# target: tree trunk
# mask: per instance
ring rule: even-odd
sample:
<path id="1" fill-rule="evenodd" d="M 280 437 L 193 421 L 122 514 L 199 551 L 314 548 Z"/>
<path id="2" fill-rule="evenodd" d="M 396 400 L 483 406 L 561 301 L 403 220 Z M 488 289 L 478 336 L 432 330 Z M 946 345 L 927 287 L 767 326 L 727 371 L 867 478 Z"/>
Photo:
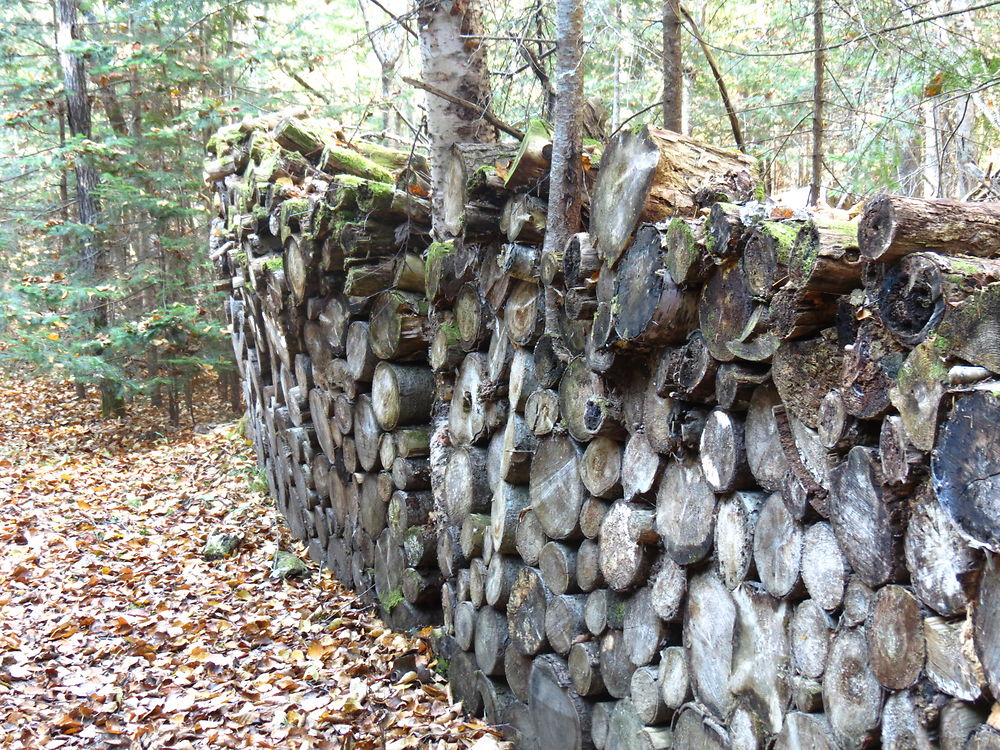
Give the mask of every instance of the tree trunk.
<path id="1" fill-rule="evenodd" d="M 583 24 L 584 10 L 582 0 L 556 0 L 556 91 L 551 166 L 549 174 L 549 198 L 543 254 L 562 252 L 571 236 L 580 230 L 581 211 L 585 189 L 582 156 L 581 118 L 583 110 Z"/>
<path id="2" fill-rule="evenodd" d="M 461 4 L 448 0 L 444 2 L 419 2 L 418 19 L 423 75 L 425 82 L 455 97 L 469 101 L 485 110 L 489 107 L 490 95 L 485 49 L 481 45 L 482 24 L 478 5 L 474 2 Z M 426 99 L 428 130 L 431 135 L 432 224 L 435 235 L 441 241 L 460 235 L 462 228 L 462 210 L 449 209 L 446 203 L 448 190 L 446 169 L 453 143 L 491 143 L 495 141 L 495 132 L 477 112 L 430 94 Z M 460 204 L 464 204 L 464 184 Z"/>
<path id="3" fill-rule="evenodd" d="M 682 48 L 682 24 L 680 14 L 680 3 L 676 0 L 663 0 L 663 89 L 662 108 L 663 126 L 667 129 L 680 133 L 684 133 L 683 100 L 684 78 Z"/>

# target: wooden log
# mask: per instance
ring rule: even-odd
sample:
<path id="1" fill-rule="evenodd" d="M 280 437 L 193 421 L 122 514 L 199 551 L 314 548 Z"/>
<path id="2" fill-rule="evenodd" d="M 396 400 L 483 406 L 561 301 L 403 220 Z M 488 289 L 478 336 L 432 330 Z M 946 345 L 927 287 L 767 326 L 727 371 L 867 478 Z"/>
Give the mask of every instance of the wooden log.
<path id="1" fill-rule="evenodd" d="M 518 193 L 510 197 L 504 205 L 500 217 L 500 229 L 507 240 L 511 243 L 523 242 L 540 244 L 543 240 L 546 224 L 546 202 L 537 196 L 524 193 Z"/>
<path id="2" fill-rule="evenodd" d="M 505 482 L 501 482 L 494 493 L 491 508 L 491 519 L 492 537 L 494 541 L 494 550 L 508 555 L 516 551 L 516 536 L 518 525 L 524 512 L 530 506 L 530 498 L 527 488 Z"/>
<path id="3" fill-rule="evenodd" d="M 902 586 L 884 586 L 876 593 L 866 630 L 868 635 L 869 655 L 873 671 L 880 683 L 889 690 L 903 690 L 913 685 L 918 679 L 923 668 L 925 654 L 923 624 L 919 605 L 915 597 Z"/>
<path id="4" fill-rule="evenodd" d="M 543 579 L 553 595 L 559 595 L 578 592 L 578 587 L 576 581 L 576 566 L 577 548 L 556 541 L 550 541 L 543 546 L 539 554 L 538 565 Z"/>
<path id="5" fill-rule="evenodd" d="M 598 540 L 600 547 L 600 565 L 602 574 L 609 587 L 616 591 L 626 591 L 640 584 L 645 578 L 651 562 L 651 551 L 648 546 L 657 542 L 660 538 L 654 528 L 656 517 L 653 511 L 635 504 L 617 500 L 603 519 Z"/>
<path id="6" fill-rule="evenodd" d="M 881 319 L 895 339 L 906 346 L 913 346 L 925 340 L 952 309 L 962 306 L 970 295 L 987 284 L 997 281 L 1000 276 L 1000 262 L 994 259 L 946 256 L 933 253 L 913 253 L 904 257 L 884 270 L 882 274 L 873 274 L 875 283 L 869 292 L 876 304 Z"/>
<path id="7" fill-rule="evenodd" d="M 834 622 L 828 613 L 813 600 L 807 598 L 796 607 L 789 623 L 789 640 L 793 663 L 798 674 L 811 678 L 821 678 L 825 669 L 830 643 L 835 626 Z"/>
<path id="8" fill-rule="evenodd" d="M 623 630 L 626 650 L 632 663 L 637 666 L 643 666 L 652 662 L 663 646 L 667 633 L 665 624 L 658 615 L 651 587 L 646 586 L 636 591 L 626 602 Z"/>
<path id="9" fill-rule="evenodd" d="M 904 352 L 876 317 L 864 319 L 859 327 L 854 343 L 846 351 L 840 388 L 846 411 L 860 419 L 876 419 L 884 415 L 890 405 L 889 393 L 904 359 Z"/>
<path id="10" fill-rule="evenodd" d="M 598 641 L 588 640 L 590 641 L 579 641 L 571 645 L 567 661 L 573 686 L 580 695 L 590 698 L 598 697 L 606 694 L 600 671 L 600 645 Z"/>
<path id="11" fill-rule="evenodd" d="M 715 393 L 715 379 L 719 364 L 712 356 L 701 332 L 695 329 L 688 337 L 686 344 L 678 349 L 670 359 L 670 378 L 675 388 L 673 396 L 689 401 L 710 404 Z M 666 379 L 666 374 L 661 372 L 661 378 Z M 660 388 L 664 388 L 666 383 L 661 383 Z"/>
<path id="12" fill-rule="evenodd" d="M 429 605 L 440 597 L 440 590 L 443 579 L 437 571 L 426 572 L 409 567 L 402 571 L 401 580 L 401 591 L 406 601 L 415 605 Z"/>
<path id="13" fill-rule="evenodd" d="M 631 677 L 637 667 L 630 660 L 622 629 L 614 628 L 606 631 L 601 640 L 600 663 L 601 678 L 608 693 L 612 696 L 618 698 L 625 698 L 630 691 Z"/>
<path id="14" fill-rule="evenodd" d="M 800 588 L 801 559 L 804 534 L 801 524 L 796 521 L 786 506 L 780 493 L 772 493 L 762 505 L 755 527 L 754 538 L 754 559 L 757 572 L 766 590 L 778 599 L 789 597 Z"/>
<path id="15" fill-rule="evenodd" d="M 842 221 L 815 214 L 797 232 L 788 261 L 788 271 L 789 281 L 794 287 L 833 294 L 844 294 L 859 286 L 861 279 L 860 250 L 858 246 L 858 228 L 856 223 Z"/>
<path id="16" fill-rule="evenodd" d="M 458 367 L 463 361 L 465 354 L 459 343 L 459 334 L 450 317 L 447 322 L 440 321 L 432 335 L 428 353 L 429 363 L 433 371 L 439 372 L 449 371 Z"/>
<path id="17" fill-rule="evenodd" d="M 740 261 L 751 292 L 759 298 L 766 300 L 770 298 L 775 290 L 786 281 L 789 275 L 789 265 L 792 248 L 802 223 L 794 220 L 784 220 L 774 221 L 764 220 L 754 225 L 747 234 L 744 249 Z"/>
<path id="18" fill-rule="evenodd" d="M 484 534 L 490 523 L 490 516 L 480 513 L 470 513 L 463 518 L 460 531 L 459 542 L 463 556 L 470 559 L 483 556 Z"/>
<path id="19" fill-rule="evenodd" d="M 564 424 L 572 437 L 581 442 L 586 442 L 600 434 L 612 437 L 620 437 L 621 428 L 617 418 L 617 405 L 611 401 L 609 392 L 602 378 L 590 370 L 582 356 L 576 356 L 568 362 L 559 384 L 559 410 Z"/>
<path id="20" fill-rule="evenodd" d="M 408 528 L 399 535 L 402 539 L 402 544 L 407 565 L 414 568 L 431 565 L 436 558 L 436 533 L 432 525 L 415 525 Z"/>
<path id="21" fill-rule="evenodd" d="M 977 392 L 959 399 L 941 428 L 931 458 L 931 472 L 938 501 L 963 534 L 978 545 L 994 551 L 1000 550 L 1000 520 L 997 516 L 994 498 L 1000 474 L 1000 451 L 992 437 L 997 415 L 1000 414 L 1000 399 L 988 392 Z"/>
<path id="22" fill-rule="evenodd" d="M 934 341 L 926 341 L 917 345 L 906 357 L 896 376 L 894 385 L 889 392 L 889 399 L 899 412 L 898 420 L 913 446 L 922 451 L 929 451 L 933 448 L 941 416 L 943 402 L 948 386 L 948 369 L 941 352 Z"/>
<path id="23" fill-rule="evenodd" d="M 852 627 L 863 624 L 867 619 L 874 596 L 873 590 L 857 574 L 851 574 L 844 592 L 843 607 L 841 618 L 842 624 L 848 627 Z"/>
<path id="24" fill-rule="evenodd" d="M 843 601 L 850 568 L 832 528 L 828 522 L 817 522 L 806 528 L 803 537 L 801 564 L 801 576 L 806 590 L 814 602 L 827 611 L 832 611 L 839 608 Z"/>
<path id="25" fill-rule="evenodd" d="M 840 384 L 843 353 L 834 329 L 826 329 L 820 336 L 806 340 L 784 342 L 775 353 L 772 362 L 772 378 L 786 409 L 802 422 L 812 429 L 818 429 L 820 405 L 827 393 Z"/>
<path id="26" fill-rule="evenodd" d="M 355 437 L 353 442 L 357 456 L 357 461 L 365 471 L 372 471 L 378 469 L 378 451 L 379 439 L 381 434 L 370 397 L 366 394 L 360 396 L 355 403 L 354 410 L 354 422 L 353 433 Z"/>
<path id="27" fill-rule="evenodd" d="M 1000 638 L 996 626 L 997 618 L 1000 613 L 1000 570 L 993 559 L 989 559 L 980 577 L 977 595 L 977 600 L 972 612 L 972 639 L 988 685 L 993 695 L 1000 694 Z"/>
<path id="28" fill-rule="evenodd" d="M 506 617 L 491 607 L 483 607 L 478 611 L 474 641 L 474 646 L 476 661 L 483 674 L 492 676 L 503 674 L 504 654 L 510 641 Z"/>
<path id="29" fill-rule="evenodd" d="M 465 710 L 471 714 L 481 713 L 483 709 L 482 696 L 478 689 L 476 675 L 478 671 L 474 656 L 463 649 L 456 649 L 449 662 L 448 678 L 452 693 L 456 701 L 461 701 Z"/>
<path id="30" fill-rule="evenodd" d="M 651 491 L 660 475 L 663 463 L 659 454 L 656 453 L 642 432 L 636 432 L 631 436 L 626 444 L 621 460 L 621 480 L 622 494 L 625 500 L 632 500 L 638 496 L 645 495 Z"/>
<path id="31" fill-rule="evenodd" d="M 986 685 L 986 677 L 974 647 L 974 631 L 972 621 L 968 619 L 950 621 L 937 617 L 931 616 L 924 619 L 923 632 L 926 655 L 925 669 L 927 678 L 932 686 L 943 693 L 965 701 L 973 702 L 980 699 Z"/>
<path id="32" fill-rule="evenodd" d="M 621 476 L 622 472 L 622 451 L 620 443 L 606 437 L 598 437 L 589 442 L 579 465 L 580 476 L 585 488 L 596 498 L 611 499 L 622 496 Z M 592 538 L 597 537 L 597 529 L 603 514 L 594 514 L 600 508 L 588 499 L 581 511 L 581 527 L 585 536 Z M 587 514 L 587 504 L 592 506 Z"/>
<path id="33" fill-rule="evenodd" d="M 531 465 L 529 486 L 532 506 L 545 534 L 553 539 L 561 540 L 580 537 L 579 520 L 580 510 L 587 494 L 579 473 L 579 465 L 582 454 L 581 448 L 570 438 L 553 436 L 542 440 L 539 444 Z"/>
<path id="34" fill-rule="evenodd" d="M 440 502 L 449 520 L 459 528 L 470 513 L 483 513 L 490 510 L 490 494 L 488 490 L 487 467 L 487 454 L 485 450 L 473 447 L 456 449 L 450 456 L 445 470 Z"/>
<path id="35" fill-rule="evenodd" d="M 600 546 L 594 539 L 585 539 L 581 543 L 577 556 L 576 565 L 576 584 L 579 590 L 588 593 L 605 584 L 600 565 Z"/>
<path id="36" fill-rule="evenodd" d="M 675 747 L 696 748 L 700 750 L 723 750 L 729 746 L 727 734 L 721 725 L 708 716 L 703 709 L 694 704 L 688 704 L 677 714 L 673 726 L 673 739 Z"/>
<path id="37" fill-rule="evenodd" d="M 656 616 L 666 622 L 679 621 L 683 611 L 683 601 L 687 585 L 687 578 L 684 570 L 665 555 L 661 555 L 652 565 L 650 579 L 650 597 L 651 607 Z"/>
<path id="38" fill-rule="evenodd" d="M 820 402 L 816 417 L 817 423 L 816 430 L 819 438 L 825 448 L 840 453 L 845 453 L 851 447 L 864 441 L 862 429 L 859 422 L 847 413 L 839 388 L 834 388 L 824 395 Z"/>
<path id="39" fill-rule="evenodd" d="M 864 582 L 872 586 L 877 586 L 897 578 L 901 573 L 902 564 L 901 525 L 905 504 L 897 493 L 884 484 L 874 451 L 858 446 L 850 451 L 846 460 L 834 470 L 832 491 L 828 500 L 831 524 L 846 558 Z"/>
<path id="40" fill-rule="evenodd" d="M 407 366 L 381 362 L 375 369 L 372 381 L 372 401 L 376 418 L 381 428 L 390 432 L 401 426 L 420 424 L 426 422 L 430 414 L 434 391 L 434 376 L 430 369 L 420 366 Z"/>
<path id="41" fill-rule="evenodd" d="M 500 610 L 505 610 L 508 601 L 511 588 L 518 573 L 523 566 L 519 559 L 512 555 L 495 554 L 488 566 L 484 593 L 486 602 L 491 606 Z"/>
<path id="42" fill-rule="evenodd" d="M 720 578 L 731 591 L 745 581 L 753 578 L 756 571 L 754 563 L 754 533 L 761 507 L 768 495 L 758 492 L 736 492 L 721 501 L 719 505 L 715 524 L 714 541 L 716 564 Z"/>
<path id="43" fill-rule="evenodd" d="M 731 362 L 738 355 L 729 347 L 730 343 L 744 340 L 752 329 L 752 316 L 758 303 L 754 300 L 738 263 L 731 262 L 717 268 L 701 291 L 699 301 L 699 314 L 700 328 L 711 356 L 721 362 Z"/>
<path id="44" fill-rule="evenodd" d="M 593 748 L 591 736 L 591 706 L 574 690 L 566 662 L 557 656 L 546 654 L 536 658 L 529 679 L 530 707 L 535 719 L 536 734 L 540 747 L 564 747 L 570 750 L 589 750 Z"/>
<path id="45" fill-rule="evenodd" d="M 474 445 L 484 442 L 492 431 L 498 425 L 501 412 L 497 407 L 497 402 L 488 401 L 484 398 L 483 387 L 487 381 L 487 363 L 484 355 L 474 351 L 466 356 L 456 379 L 449 414 L 449 432 L 453 443 L 462 446 Z"/>
<path id="46" fill-rule="evenodd" d="M 580 232 L 572 235 L 567 242 L 562 259 L 563 283 L 568 288 L 596 286 L 597 276 L 601 268 L 601 259 L 589 234 L 585 232 Z"/>
<path id="47" fill-rule="evenodd" d="M 781 731 L 775 739 L 774 750 L 796 750 L 800 748 L 810 748 L 810 750 L 837 750 L 838 746 L 826 717 L 822 714 L 805 713 L 798 711 L 794 711 L 787 714 Z"/>
<path id="48" fill-rule="evenodd" d="M 955 699 L 951 699 L 940 709 L 939 738 L 941 750 L 964 750 L 967 741 L 980 725 L 984 718 L 979 711 L 965 702 Z"/>
<path id="49" fill-rule="evenodd" d="M 700 455 L 702 471 L 706 482 L 715 492 L 729 492 L 735 490 L 748 489 L 756 485 L 747 461 L 744 422 L 737 416 L 720 409 L 715 409 L 708 415 L 700 442 Z"/>
<path id="50" fill-rule="evenodd" d="M 545 629 L 545 619 L 548 601 L 551 596 L 538 570 L 527 566 L 519 571 L 512 585 L 506 609 L 510 636 L 512 645 L 526 655 L 536 655 L 545 650 L 548 645 Z"/>
<path id="51" fill-rule="evenodd" d="M 552 433 L 558 421 L 559 415 L 559 398 L 557 392 L 552 390 L 539 388 L 530 395 L 526 401 L 524 414 L 525 420 L 535 437 L 543 437 Z"/>
<path id="52" fill-rule="evenodd" d="M 656 529 L 660 536 L 667 554 L 679 565 L 689 565 L 704 559 L 711 549 L 717 502 L 717 498 L 704 477 L 700 464 L 694 459 L 687 458 L 670 462 L 664 471 L 657 494 L 656 513 Z M 605 570 L 605 578 L 610 579 Z"/>
<path id="53" fill-rule="evenodd" d="M 785 709 L 790 699 L 787 675 L 792 667 L 787 636 L 790 611 L 788 604 L 770 597 L 760 586 L 744 585 L 732 593 L 737 613 L 732 650 L 732 670 L 729 688 L 738 701 L 738 707 L 750 712 L 754 721 L 768 734 L 773 734 L 780 730 Z"/>
<path id="54" fill-rule="evenodd" d="M 747 222 L 752 221 L 749 217 L 744 221 L 741 205 L 730 201 L 720 201 L 712 204 L 706 222 L 706 235 L 705 240 L 706 248 L 716 265 L 732 260 L 738 260 L 742 254 L 748 232 Z"/>
<path id="55" fill-rule="evenodd" d="M 842 630 L 833 638 L 823 680 L 823 704 L 834 735 L 842 748 L 865 748 L 876 737 L 882 710 L 882 697 L 881 690 L 869 660 L 864 630 Z"/>
<path id="56" fill-rule="evenodd" d="M 624 615 L 624 598 L 619 594 L 608 589 L 596 589 L 588 595 L 584 613 L 585 622 L 590 633 L 595 636 L 603 635 L 610 625 L 617 625 L 619 629 L 623 623 Z M 609 624 L 609 618 L 611 614 L 620 615 L 615 618 Z"/>
<path id="57" fill-rule="evenodd" d="M 695 285 L 705 282 L 710 274 L 714 264 L 705 247 L 705 230 L 704 219 L 688 219 L 676 217 L 670 221 L 664 234 L 663 240 L 666 250 L 664 265 L 671 276 L 678 284 Z"/>
<path id="58" fill-rule="evenodd" d="M 904 542 L 904 554 L 914 592 L 923 604 L 943 616 L 957 616 L 965 612 L 970 600 L 968 587 L 982 563 L 981 552 L 968 545 L 933 494 L 929 486 L 924 485 L 915 492 L 911 502 L 910 514 Z"/>
<path id="59" fill-rule="evenodd" d="M 894 693 L 886 700 L 883 711 L 881 733 L 882 748 L 916 748 L 920 750 L 929 750 L 938 744 L 932 740 L 933 729 L 927 725 L 931 723 L 943 699 L 927 701 L 924 696 L 912 691 Z"/>
<path id="60" fill-rule="evenodd" d="M 315 242 L 300 235 L 291 235 L 285 244 L 285 266 L 286 276 L 293 300 L 297 304 L 302 304 L 309 297 L 317 293 L 319 289 L 319 276 L 317 272 L 317 268 L 319 257 L 319 247 Z"/>
<path id="61" fill-rule="evenodd" d="M 623 347 L 640 349 L 661 344 L 674 344 L 682 342 L 697 325 L 697 302 L 694 294 L 687 293 L 677 285 L 664 268 L 663 251 L 659 231 L 650 224 L 639 229 L 634 240 L 623 254 L 619 272 L 615 275 L 615 330 Z"/>
<path id="62" fill-rule="evenodd" d="M 729 689 L 736 621 L 736 605 L 732 595 L 714 571 L 708 570 L 692 576 L 689 584 L 687 610 L 684 625 L 684 645 L 689 657 L 689 675 L 694 696 L 720 720 L 728 716 L 733 704 L 733 696 Z"/>
<path id="63" fill-rule="evenodd" d="M 986 285 L 968 295 L 963 305 L 952 308 L 942 321 L 937 330 L 937 341 L 951 353 L 972 365 L 984 367 L 995 373 L 1000 373 L 1000 354 L 996 348 L 997 332 L 997 312 L 1000 307 L 1000 283 L 995 282 Z"/>
<path id="64" fill-rule="evenodd" d="M 510 367 L 510 372 L 508 384 L 508 394 L 512 410 L 520 413 L 524 413 L 528 398 L 537 388 L 537 382 L 535 378 L 534 359 L 530 350 L 519 347 L 515 347 Z"/>
<path id="65" fill-rule="evenodd" d="M 748 465 L 752 473 L 762 488 L 769 491 L 781 490 L 785 474 L 789 467 L 782 448 L 777 422 L 772 409 L 782 403 L 775 387 L 770 384 L 758 386 L 751 399 L 745 423 L 745 441 Z"/>
<path id="66" fill-rule="evenodd" d="M 493 313 L 488 304 L 481 294 L 478 285 L 471 283 L 467 283 L 462 286 L 456 296 L 453 309 L 455 324 L 458 330 L 460 347 L 465 351 L 476 351 L 486 339 L 493 317 Z"/>
<path id="67" fill-rule="evenodd" d="M 348 329 L 346 344 L 346 357 L 349 376 L 354 380 L 366 383 L 371 382 L 378 360 L 371 348 L 368 323 L 359 320 L 351 323 Z"/>
<path id="68" fill-rule="evenodd" d="M 756 178 L 750 160 L 737 153 L 706 145 L 672 132 L 647 127 L 638 132 L 620 131 L 603 151 L 600 172 L 593 192 L 590 233 L 596 246 L 611 265 L 616 263 L 636 226 L 641 220 L 657 221 L 666 216 L 682 214 L 694 215 L 696 194 L 726 194 L 732 201 L 750 198 Z"/>
<path id="69" fill-rule="evenodd" d="M 1000 238 L 1000 205 L 989 203 L 966 203 L 888 195 L 881 195 L 866 204 L 859 226 L 858 234 L 861 253 L 867 258 L 887 262 L 911 253 L 927 251 L 948 255 L 965 254 L 983 257 L 990 255 Z"/>
<path id="70" fill-rule="evenodd" d="M 427 327 L 427 308 L 422 295 L 393 290 L 381 293 L 374 301 L 369 330 L 372 350 L 379 358 L 402 360 L 414 358 L 423 358 L 426 354 L 428 344 Z"/>
<path id="71" fill-rule="evenodd" d="M 632 677 L 630 689 L 630 697 L 635 708 L 636 713 L 642 725 L 651 726 L 663 724 L 671 717 L 673 712 L 664 704 L 661 695 L 658 667 L 644 666 L 636 670 Z"/>
<path id="72" fill-rule="evenodd" d="M 524 654 L 517 648 L 507 648 L 504 655 L 504 674 L 512 691 L 519 700 L 527 701 L 530 695 L 528 690 L 530 673 L 533 662 L 532 656 Z"/>
<path id="73" fill-rule="evenodd" d="M 548 540 L 538 519 L 537 515 L 533 509 L 527 508 L 521 515 L 516 531 L 515 542 L 517 553 L 527 565 L 537 565 L 541 549 Z"/>
<path id="74" fill-rule="evenodd" d="M 584 607 L 587 596 L 583 594 L 559 594 L 554 596 L 548 601 L 545 617 L 545 631 L 547 640 L 552 650 L 563 656 L 568 656 L 573 645 L 586 631 L 586 626 L 584 620 Z"/>
<path id="75" fill-rule="evenodd" d="M 661 699 L 666 707 L 672 711 L 676 711 L 691 698 L 687 659 L 683 647 L 679 646 L 668 646 L 661 651 L 658 672 Z"/>
<path id="76" fill-rule="evenodd" d="M 536 283 L 519 280 L 512 284 L 504 309 L 504 318 L 511 341 L 521 346 L 528 347 L 534 345 L 544 330 L 544 300 L 539 287 Z"/>

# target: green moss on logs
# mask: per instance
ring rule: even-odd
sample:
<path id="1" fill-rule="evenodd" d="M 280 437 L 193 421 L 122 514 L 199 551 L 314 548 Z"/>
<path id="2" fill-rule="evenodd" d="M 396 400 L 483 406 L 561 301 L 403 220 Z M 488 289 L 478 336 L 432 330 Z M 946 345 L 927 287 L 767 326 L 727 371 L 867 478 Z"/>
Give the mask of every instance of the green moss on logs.
<path id="1" fill-rule="evenodd" d="M 236 264 L 240 267 L 246 267 L 248 263 L 248 254 L 244 251 L 239 251 L 234 257 Z"/>
<path id="2" fill-rule="evenodd" d="M 787 264 L 793 246 L 801 223 L 788 224 L 781 222 L 765 222 L 759 225 L 759 231 L 771 238 L 774 242 L 778 260 L 783 264 Z"/>
<path id="3" fill-rule="evenodd" d="M 344 174 L 357 176 L 380 182 L 393 183 L 394 179 L 391 172 L 363 155 L 348 148 L 334 145 L 327 145 L 322 152 L 319 163 L 320 169 L 328 173 L 337 175 Z"/>
<path id="4" fill-rule="evenodd" d="M 400 589 L 394 589 L 380 595 L 379 598 L 381 604 L 383 608 L 387 613 L 391 613 L 393 609 L 402 603 L 404 598 Z"/>
<path id="5" fill-rule="evenodd" d="M 207 151 L 215 153 L 218 158 L 230 151 L 233 147 L 241 142 L 245 136 L 239 124 L 223 126 L 210 137 L 206 147 Z"/>
<path id="6" fill-rule="evenodd" d="M 261 268 L 271 271 L 284 270 L 284 256 L 276 255 L 264 259 L 261 263 Z"/>

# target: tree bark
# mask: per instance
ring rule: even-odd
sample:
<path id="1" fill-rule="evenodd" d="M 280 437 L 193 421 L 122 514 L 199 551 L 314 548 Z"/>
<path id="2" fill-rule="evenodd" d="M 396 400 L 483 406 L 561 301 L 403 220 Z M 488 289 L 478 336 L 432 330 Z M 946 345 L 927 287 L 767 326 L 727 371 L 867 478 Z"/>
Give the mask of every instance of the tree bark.
<path id="1" fill-rule="evenodd" d="M 485 110 L 489 107 L 490 93 L 485 50 L 480 41 L 483 28 L 478 5 L 474 2 L 461 4 L 448 0 L 444 2 L 421 1 L 417 8 L 423 76 L 425 82 L 454 96 L 469 101 Z M 494 143 L 495 130 L 472 110 L 433 95 L 426 98 L 428 129 L 431 136 L 432 225 L 435 234 L 440 241 L 458 236 L 462 230 L 465 185 L 461 185 L 461 201 L 457 210 L 446 202 L 449 189 L 446 169 L 453 143 Z"/>

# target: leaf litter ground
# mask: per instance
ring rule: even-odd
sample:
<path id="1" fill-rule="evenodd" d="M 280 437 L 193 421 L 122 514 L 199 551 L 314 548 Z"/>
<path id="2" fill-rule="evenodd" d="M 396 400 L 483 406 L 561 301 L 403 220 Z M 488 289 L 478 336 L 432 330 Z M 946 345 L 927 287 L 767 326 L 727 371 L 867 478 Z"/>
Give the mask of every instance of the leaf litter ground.
<path id="1" fill-rule="evenodd" d="M 229 424 L 202 431 L 167 429 L 158 413 L 135 406 L 126 420 L 100 420 L 96 400 L 76 400 L 70 385 L 4 381 L 0 388 L 0 744 L 4 748 L 435 748 L 498 747 L 490 728 L 463 717 L 439 676 L 424 632 L 411 637 L 389 631 L 362 602 L 324 571 L 297 582 L 271 580 L 271 560 L 277 548 L 305 555 L 281 523 L 255 469 L 249 445 Z M 236 555 L 209 563 L 200 556 L 208 533 L 234 531 L 245 539 Z M 394 665 L 406 653 L 418 666 L 402 674 Z M 194 416 L 208 424 L 214 411 L 205 405 Z"/>

